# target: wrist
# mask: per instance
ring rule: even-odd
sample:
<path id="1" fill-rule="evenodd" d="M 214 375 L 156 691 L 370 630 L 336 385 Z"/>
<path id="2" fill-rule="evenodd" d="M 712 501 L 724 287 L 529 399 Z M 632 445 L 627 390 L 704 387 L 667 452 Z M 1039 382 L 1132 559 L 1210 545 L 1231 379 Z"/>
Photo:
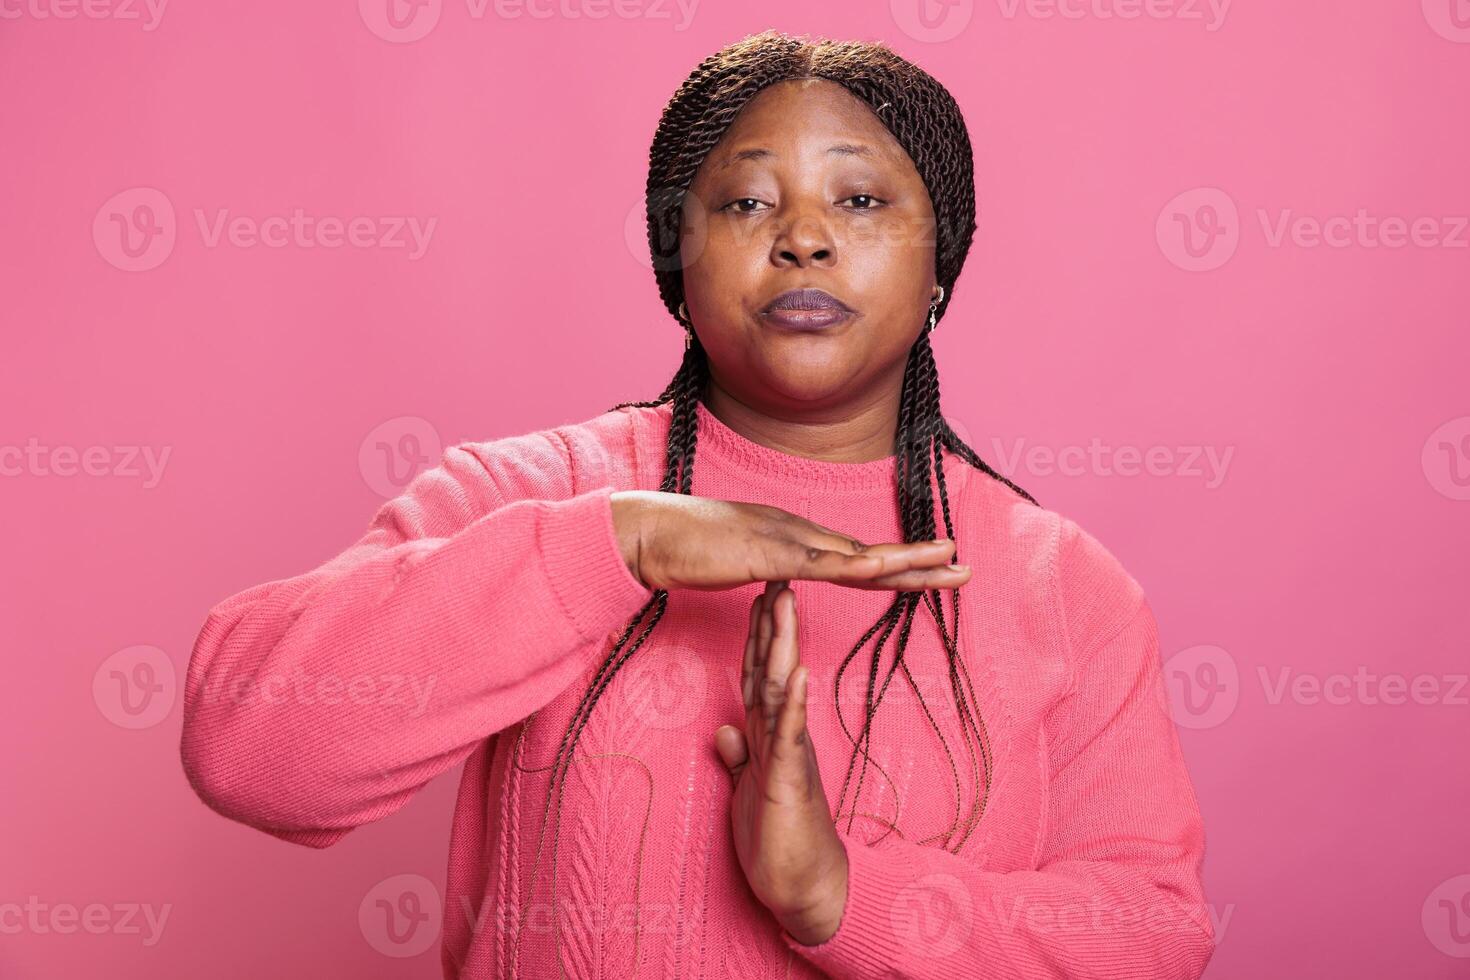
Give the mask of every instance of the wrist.
<path id="1" fill-rule="evenodd" d="M 776 916 L 779 923 L 799 944 L 810 946 L 820 945 L 832 937 L 839 930 L 845 911 L 848 889 L 848 864 L 844 847 L 836 869 L 823 877 L 814 896 L 798 910 Z"/>
<path id="2" fill-rule="evenodd" d="M 648 586 L 641 573 L 641 563 L 644 523 L 644 502 L 641 491 L 613 491 L 610 497 L 615 534 L 621 555 L 631 574 L 642 584 Z"/>

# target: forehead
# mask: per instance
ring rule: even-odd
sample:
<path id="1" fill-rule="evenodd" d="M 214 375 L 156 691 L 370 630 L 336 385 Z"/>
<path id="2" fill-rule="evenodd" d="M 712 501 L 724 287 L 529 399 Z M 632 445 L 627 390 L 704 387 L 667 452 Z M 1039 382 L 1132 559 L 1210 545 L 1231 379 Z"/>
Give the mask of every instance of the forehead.
<path id="1" fill-rule="evenodd" d="M 867 149 L 864 158 L 875 164 L 914 169 L 905 151 L 869 106 L 842 85 L 825 79 L 796 79 L 775 83 L 761 90 L 737 116 L 706 161 L 718 168 L 737 158 L 761 160 L 770 158 L 745 152 L 754 149 L 766 149 L 777 155 L 821 155 L 834 145 L 848 144 Z"/>

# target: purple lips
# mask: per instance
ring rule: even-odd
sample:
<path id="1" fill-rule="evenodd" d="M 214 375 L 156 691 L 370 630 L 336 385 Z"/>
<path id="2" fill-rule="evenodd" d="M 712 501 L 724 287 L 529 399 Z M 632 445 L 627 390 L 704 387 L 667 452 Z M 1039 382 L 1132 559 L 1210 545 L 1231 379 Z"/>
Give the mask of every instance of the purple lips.
<path id="1" fill-rule="evenodd" d="M 823 329 L 845 320 L 854 315 L 852 310 L 835 297 L 823 290 L 809 287 L 790 290 L 782 293 L 769 303 L 762 312 L 762 316 L 768 321 L 788 328 L 802 330 L 814 330 Z"/>

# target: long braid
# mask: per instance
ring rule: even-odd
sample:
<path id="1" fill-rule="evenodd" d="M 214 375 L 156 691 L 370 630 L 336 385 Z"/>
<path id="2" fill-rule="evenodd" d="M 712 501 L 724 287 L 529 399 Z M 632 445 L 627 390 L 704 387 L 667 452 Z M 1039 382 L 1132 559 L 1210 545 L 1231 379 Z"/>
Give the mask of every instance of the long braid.
<path id="1" fill-rule="evenodd" d="M 908 153 L 928 189 L 935 213 L 935 278 L 945 291 L 934 310 L 936 321 L 944 316 L 972 241 L 975 225 L 972 151 L 962 115 L 952 96 L 933 78 L 880 43 L 809 41 L 769 31 L 747 37 L 703 60 L 680 86 L 662 113 L 650 151 L 646 195 L 648 237 L 661 300 L 676 318 L 683 299 L 681 244 L 683 203 L 699 167 L 746 104 L 767 85 L 790 79 L 822 78 L 837 82 L 867 103 Z M 871 761 L 868 750 L 875 714 L 895 674 L 902 673 L 936 734 L 942 734 L 903 657 L 915 614 L 921 602 L 930 610 L 944 643 L 951 689 L 959 712 L 977 796 L 962 814 L 962 784 L 954 756 L 944 743 L 957 794 L 955 824 L 921 844 L 944 838 L 944 847 L 958 852 L 981 819 L 993 781 L 991 744 L 959 649 L 960 589 L 950 589 L 953 629 L 947 626 L 940 590 L 897 592 L 891 605 L 857 642 L 838 668 L 837 688 L 848 665 L 876 634 L 868 670 L 863 725 L 855 736 L 838 706 L 839 724 L 854 748 L 834 818 L 840 818 L 858 756 L 864 758 L 853 801 L 860 799 L 863 780 Z M 946 538 L 956 539 L 942 462 L 946 451 L 1035 504 L 1032 495 L 991 468 L 951 429 L 941 412 L 938 373 L 927 332 L 912 346 L 903 378 L 895 450 L 897 457 L 896 501 L 906 543 L 936 537 L 935 483 Z M 695 335 L 678 371 L 663 392 L 654 400 L 623 402 L 610 408 L 672 406 L 661 491 L 691 494 L 697 424 L 696 408 L 710 379 L 707 355 Z M 555 799 L 559 825 L 561 792 L 581 732 L 607 684 L 650 634 L 667 609 L 668 591 L 660 588 L 626 626 L 594 677 L 569 722 L 554 761 L 542 834 Z M 879 686 L 883 647 L 896 631 L 896 653 Z"/>

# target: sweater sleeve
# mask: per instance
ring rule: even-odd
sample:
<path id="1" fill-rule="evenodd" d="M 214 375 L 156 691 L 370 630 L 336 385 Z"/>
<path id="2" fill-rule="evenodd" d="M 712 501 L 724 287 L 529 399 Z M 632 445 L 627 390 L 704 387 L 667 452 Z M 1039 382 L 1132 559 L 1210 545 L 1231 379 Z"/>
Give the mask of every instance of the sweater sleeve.
<path id="1" fill-rule="evenodd" d="M 333 558 L 304 574 L 247 588 L 212 607 L 195 642 L 186 675 L 181 756 L 187 779 L 204 802 L 223 815 L 294 843 L 320 848 L 402 807 L 430 779 L 465 759 L 479 742 L 541 708 L 583 673 L 612 631 L 629 621 L 653 594 L 627 569 L 616 539 L 608 484 L 573 494 L 569 459 L 543 438 L 517 437 L 498 443 L 457 445 L 378 510 L 364 536 Z"/>
<path id="2" fill-rule="evenodd" d="M 1064 518 L 1059 566 L 1060 618 L 1075 652 L 1070 690 L 1049 716 L 1048 788 L 1043 842 L 1035 870 L 984 872 L 971 858 L 889 837 L 870 847 L 839 829 L 849 860 L 848 901 L 838 930 L 821 945 L 805 946 L 783 930 L 784 942 L 836 980 L 977 977 L 1058 978 L 1109 977 L 1198 978 L 1213 954 L 1214 929 L 1206 908 L 1201 877 L 1204 846 L 1202 820 L 1167 705 L 1155 618 L 1140 589 L 1098 542 Z"/>

